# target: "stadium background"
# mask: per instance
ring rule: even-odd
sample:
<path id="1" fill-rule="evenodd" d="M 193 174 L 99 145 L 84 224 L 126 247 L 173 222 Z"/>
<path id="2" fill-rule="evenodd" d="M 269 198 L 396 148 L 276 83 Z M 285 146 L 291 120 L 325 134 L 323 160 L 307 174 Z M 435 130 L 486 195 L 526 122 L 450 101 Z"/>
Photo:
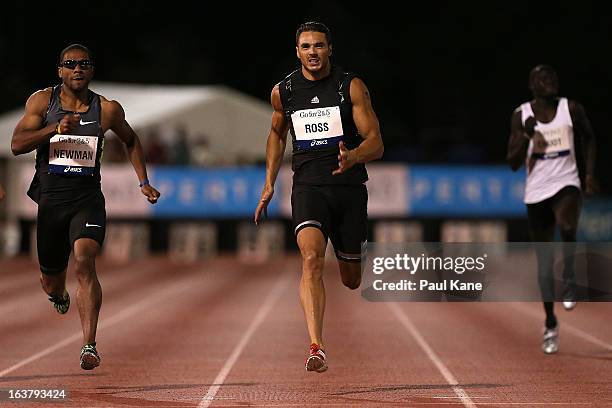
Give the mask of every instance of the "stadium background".
<path id="1" fill-rule="evenodd" d="M 155 7 L 145 2 L 85 4 L 75 7 L 28 3 L 6 5 L 11 19 L 1 26 L 0 51 L 3 60 L 0 84 L 0 112 L 16 112 L 32 92 L 56 82 L 54 63 L 60 50 L 72 41 L 88 45 L 96 56 L 96 81 L 115 85 L 152 84 L 175 86 L 222 86 L 242 94 L 260 109 L 267 104 L 271 87 L 298 64 L 294 52 L 294 31 L 300 22 L 314 19 L 323 21 L 333 30 L 334 62 L 363 76 L 370 89 L 386 146 L 384 160 L 371 167 L 370 194 L 371 238 L 417 240 L 527 240 L 524 209 L 519 198 L 525 169 L 513 174 L 504 162 L 511 110 L 530 97 L 527 87 L 528 71 L 538 63 L 549 63 L 559 71 L 561 94 L 584 104 L 598 138 L 597 174 L 602 190 L 598 198 L 586 201 L 579 235 L 582 240 L 612 240 L 612 206 L 608 200 L 612 187 L 608 178 L 612 164 L 604 159 L 611 150 L 607 116 L 612 107 L 607 94 L 612 84 L 606 72 L 611 20 L 588 2 L 563 2 L 535 5 L 522 2 L 469 5 L 449 1 L 420 6 L 405 13 L 392 12 L 397 5 L 381 3 L 370 9 L 345 2 L 313 1 L 299 4 L 274 3 L 211 7 L 188 2 L 174 2 L 172 7 Z M 112 180 L 103 181 L 109 190 L 117 191 L 110 219 L 138 232 L 125 233 L 142 244 L 142 233 L 151 239 L 142 251 L 166 252 L 172 245 L 172 237 L 185 235 L 172 229 L 179 222 L 197 222 L 190 225 L 195 241 L 214 239 L 217 250 L 237 250 L 242 239 L 253 245 L 257 235 L 248 224 L 261 187 L 266 130 L 255 135 L 226 133 L 220 136 L 190 133 L 179 125 L 163 127 L 164 123 L 137 128 L 149 157 L 153 183 L 167 182 L 165 193 L 158 206 L 130 213 L 121 210 L 131 175 L 129 168 Z M 3 254 L 29 250 L 33 208 L 24 196 L 23 185 L 14 181 L 15 160 L 3 145 L 0 169 L 0 182 L 9 185 L 10 200 L 0 205 L 0 220 L 4 225 Z M 272 213 L 283 222 L 280 226 L 284 249 L 295 249 L 282 193 L 277 193 Z M 259 154 L 224 156 L 215 137 L 243 142 L 245 149 Z M 104 168 L 121 167 L 121 154 L 108 145 Z M 383 221 L 400 221 L 404 224 L 388 224 L 376 233 L 376 224 Z M 286 176 L 277 189 L 287 191 L 289 184 Z M 188 199 L 180 191 L 187 181 Z M 128 122 L 135 112 L 126 107 Z M 181 133 L 187 137 L 179 143 Z"/>

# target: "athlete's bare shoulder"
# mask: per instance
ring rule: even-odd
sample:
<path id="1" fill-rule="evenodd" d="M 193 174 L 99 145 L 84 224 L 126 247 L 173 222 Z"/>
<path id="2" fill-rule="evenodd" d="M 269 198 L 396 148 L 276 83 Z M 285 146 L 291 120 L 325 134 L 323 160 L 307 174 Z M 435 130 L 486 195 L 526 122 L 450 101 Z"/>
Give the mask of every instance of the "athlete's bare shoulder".
<path id="1" fill-rule="evenodd" d="M 579 102 L 574 100 L 568 99 L 568 107 L 570 111 L 570 112 L 574 113 L 578 112 L 582 113 L 584 112 L 584 108 Z"/>
<path id="2" fill-rule="evenodd" d="M 111 117 L 119 116 L 121 117 L 125 115 L 123 108 L 119 102 L 115 100 L 110 100 L 100 94 L 100 101 L 103 114 L 107 114 Z"/>
<path id="3" fill-rule="evenodd" d="M 280 93 L 280 82 L 273 87 L 273 88 L 271 92 L 271 103 L 274 109 L 280 111 L 283 109 L 282 104 Z"/>
<path id="4" fill-rule="evenodd" d="M 123 108 L 118 101 L 114 100 L 110 100 L 100 94 L 100 100 L 102 120 L 102 126 L 105 132 L 108 129 L 114 129 L 125 122 L 125 113 Z"/>
<path id="5" fill-rule="evenodd" d="M 121 106 L 118 101 L 114 100 L 111 100 L 102 95 L 99 95 L 101 104 L 106 108 L 111 109 L 121 108 Z"/>
<path id="6" fill-rule="evenodd" d="M 53 87 L 49 87 L 35 91 L 32 95 L 33 98 L 33 96 L 50 98 L 53 90 Z"/>
<path id="7" fill-rule="evenodd" d="M 28 99 L 26 103 L 26 110 L 37 113 L 41 114 L 45 112 L 49 103 L 52 93 L 52 87 L 47 88 L 35 91 Z"/>
<path id="8" fill-rule="evenodd" d="M 371 103 L 371 96 L 369 90 L 364 81 L 364 80 L 356 76 L 351 79 L 350 83 L 349 90 L 351 101 L 355 104 L 363 103 L 364 102 Z"/>
<path id="9" fill-rule="evenodd" d="M 355 88 L 356 91 L 361 91 L 365 89 L 367 90 L 367 87 L 364 80 L 360 77 L 358 76 L 354 76 L 351 78 L 350 85 L 350 89 Z"/>

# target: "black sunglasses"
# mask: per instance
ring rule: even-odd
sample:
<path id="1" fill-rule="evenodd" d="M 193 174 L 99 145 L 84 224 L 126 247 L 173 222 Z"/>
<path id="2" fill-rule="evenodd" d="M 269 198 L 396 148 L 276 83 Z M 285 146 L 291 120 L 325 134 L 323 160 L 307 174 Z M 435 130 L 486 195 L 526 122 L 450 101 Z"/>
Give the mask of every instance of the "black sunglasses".
<path id="1" fill-rule="evenodd" d="M 60 62 L 59 66 L 61 67 L 65 67 L 72 70 L 76 68 L 77 65 L 81 66 L 82 69 L 87 70 L 94 66 L 93 61 L 86 59 L 78 60 L 74 60 L 71 59 Z"/>

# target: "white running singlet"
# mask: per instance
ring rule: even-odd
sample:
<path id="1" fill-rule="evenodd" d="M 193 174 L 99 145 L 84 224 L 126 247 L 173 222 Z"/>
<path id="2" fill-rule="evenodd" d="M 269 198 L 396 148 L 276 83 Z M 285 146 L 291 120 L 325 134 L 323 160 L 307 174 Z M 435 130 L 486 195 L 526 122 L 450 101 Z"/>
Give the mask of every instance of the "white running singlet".
<path id="1" fill-rule="evenodd" d="M 524 199 L 525 204 L 534 204 L 551 197 L 566 186 L 575 186 L 580 189 L 580 182 L 576 163 L 575 154 L 573 124 L 569 110 L 567 98 L 560 98 L 554 119 L 548 123 L 537 122 L 535 129 L 543 135 L 548 144 L 544 149 L 534 147 L 532 139 L 529 143 L 526 159 L 527 176 Z M 528 118 L 532 116 L 535 118 L 530 102 L 521 104 L 521 118 L 523 126 Z M 528 163 L 532 155 L 536 160 L 533 170 L 529 171 Z"/>

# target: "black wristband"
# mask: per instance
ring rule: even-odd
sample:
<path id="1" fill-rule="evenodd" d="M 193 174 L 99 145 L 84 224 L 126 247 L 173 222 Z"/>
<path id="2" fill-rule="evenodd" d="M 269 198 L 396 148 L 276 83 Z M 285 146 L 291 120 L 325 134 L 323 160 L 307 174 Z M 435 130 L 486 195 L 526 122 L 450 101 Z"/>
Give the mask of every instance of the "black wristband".
<path id="1" fill-rule="evenodd" d="M 148 179 L 144 179 L 139 185 L 140 189 L 141 188 L 145 186 L 150 184 Z"/>

